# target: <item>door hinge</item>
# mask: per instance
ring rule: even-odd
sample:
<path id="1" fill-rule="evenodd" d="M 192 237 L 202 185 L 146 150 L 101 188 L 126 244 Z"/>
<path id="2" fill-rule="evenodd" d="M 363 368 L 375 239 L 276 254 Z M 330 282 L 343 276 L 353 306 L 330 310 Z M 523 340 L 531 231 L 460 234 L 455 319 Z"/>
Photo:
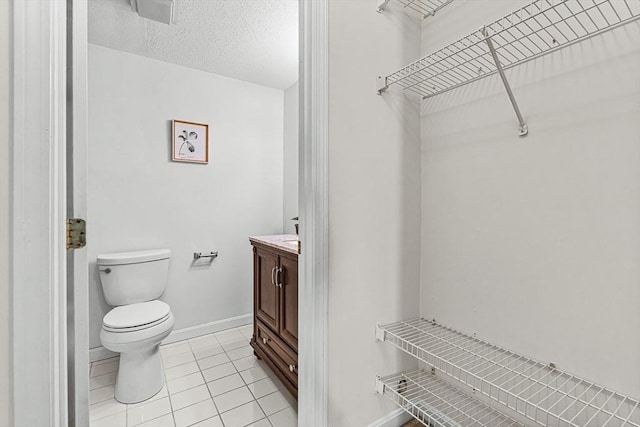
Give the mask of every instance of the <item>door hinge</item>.
<path id="1" fill-rule="evenodd" d="M 86 244 L 86 224 L 85 220 L 77 218 L 67 218 L 66 223 L 66 232 L 67 236 L 66 241 L 66 249 L 76 249 L 84 247 Z"/>

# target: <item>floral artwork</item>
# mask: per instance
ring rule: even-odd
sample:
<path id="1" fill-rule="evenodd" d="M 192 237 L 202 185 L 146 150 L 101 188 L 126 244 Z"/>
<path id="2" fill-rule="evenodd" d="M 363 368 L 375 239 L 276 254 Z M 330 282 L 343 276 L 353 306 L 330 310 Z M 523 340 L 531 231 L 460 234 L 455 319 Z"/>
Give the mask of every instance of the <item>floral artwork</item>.
<path id="1" fill-rule="evenodd" d="M 199 123 L 176 120 L 173 120 L 172 157 L 172 161 L 177 161 L 199 163 L 208 163 L 208 153 L 209 149 L 208 144 L 208 125 Z"/>

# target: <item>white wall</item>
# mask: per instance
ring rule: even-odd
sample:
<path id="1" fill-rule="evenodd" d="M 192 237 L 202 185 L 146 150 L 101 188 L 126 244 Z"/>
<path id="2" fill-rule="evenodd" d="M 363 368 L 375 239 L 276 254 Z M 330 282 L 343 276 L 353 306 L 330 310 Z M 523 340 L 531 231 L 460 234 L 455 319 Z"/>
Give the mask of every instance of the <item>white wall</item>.
<path id="1" fill-rule="evenodd" d="M 284 154 L 283 161 L 283 229 L 285 234 L 295 234 L 295 222 L 290 219 L 299 216 L 298 205 L 298 167 L 299 119 L 299 98 L 298 82 L 297 82 L 284 91 L 284 143 L 283 150 Z"/>
<path id="2" fill-rule="evenodd" d="M 375 375 L 392 373 L 416 367 L 415 362 L 386 344 L 376 342 L 374 335 L 376 322 L 389 322 L 418 315 L 420 204 L 419 106 L 395 91 L 383 96 L 376 95 L 376 75 L 394 70 L 419 56 L 420 26 L 401 13 L 376 14 L 375 2 L 360 0 L 356 1 L 333 1 L 329 3 L 329 287 L 327 339 L 329 426 L 363 426 L 393 411 L 395 405 L 373 392 Z"/>
<path id="3" fill-rule="evenodd" d="M 249 313 L 252 309 L 252 253 L 248 235 L 275 234 L 282 232 L 283 182 L 283 91 L 268 88 L 97 46 L 89 45 L 89 124 L 88 255 L 90 262 L 90 347 L 100 347 L 99 334 L 102 317 L 110 309 L 104 301 L 95 264 L 96 256 L 101 253 L 163 247 L 173 250 L 168 288 L 163 298 L 171 307 L 176 319 L 175 330 Z M 179 119 L 207 123 L 210 127 L 210 159 L 208 165 L 171 162 L 170 157 L 170 119 Z M 206 262 L 192 263 L 194 251 L 219 251 L 219 256 L 210 266 Z"/>
<path id="4" fill-rule="evenodd" d="M 12 1 L 0 1 L 0 141 L 4 141 L 0 145 L 0 236 L 4 236 L 0 240 L 0 426 L 12 426 L 12 394 L 11 355 L 12 350 L 10 332 L 11 328 L 10 285 L 9 253 L 11 229 L 10 224 L 10 152 L 11 130 L 10 123 L 12 119 L 11 111 L 12 57 L 11 53 L 12 47 L 11 27 Z"/>
<path id="5" fill-rule="evenodd" d="M 554 361 L 558 367 L 638 398 L 640 394 L 640 216 L 640 36 L 637 22 L 530 62 L 506 72 L 530 130 L 528 137 L 517 138 L 517 121 L 497 75 L 431 99 L 424 104 L 422 122 L 422 315 L 431 318 L 542 361 Z M 482 1 L 454 3 L 424 26 L 423 53 L 431 52 L 527 2 Z"/>

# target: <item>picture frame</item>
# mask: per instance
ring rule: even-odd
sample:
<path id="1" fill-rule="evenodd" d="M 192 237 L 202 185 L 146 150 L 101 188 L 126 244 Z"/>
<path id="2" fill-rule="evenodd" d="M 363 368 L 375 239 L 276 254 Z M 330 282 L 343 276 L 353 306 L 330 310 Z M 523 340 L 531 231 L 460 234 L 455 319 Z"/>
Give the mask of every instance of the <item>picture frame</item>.
<path id="1" fill-rule="evenodd" d="M 172 161 L 207 164 L 209 160 L 209 128 L 208 124 L 179 120 L 172 120 Z"/>

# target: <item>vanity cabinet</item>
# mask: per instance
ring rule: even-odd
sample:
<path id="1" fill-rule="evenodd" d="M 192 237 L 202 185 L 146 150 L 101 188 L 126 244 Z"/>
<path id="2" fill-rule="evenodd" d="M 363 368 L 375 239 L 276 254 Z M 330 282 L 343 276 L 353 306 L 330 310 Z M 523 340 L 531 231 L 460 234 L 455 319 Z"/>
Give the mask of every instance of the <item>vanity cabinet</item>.
<path id="1" fill-rule="evenodd" d="M 263 360 L 281 380 L 293 395 L 297 397 L 298 363 L 298 260 L 296 236 L 275 236 L 253 237 L 250 240 L 253 246 L 254 289 L 254 331 L 251 343 L 256 355 Z"/>

